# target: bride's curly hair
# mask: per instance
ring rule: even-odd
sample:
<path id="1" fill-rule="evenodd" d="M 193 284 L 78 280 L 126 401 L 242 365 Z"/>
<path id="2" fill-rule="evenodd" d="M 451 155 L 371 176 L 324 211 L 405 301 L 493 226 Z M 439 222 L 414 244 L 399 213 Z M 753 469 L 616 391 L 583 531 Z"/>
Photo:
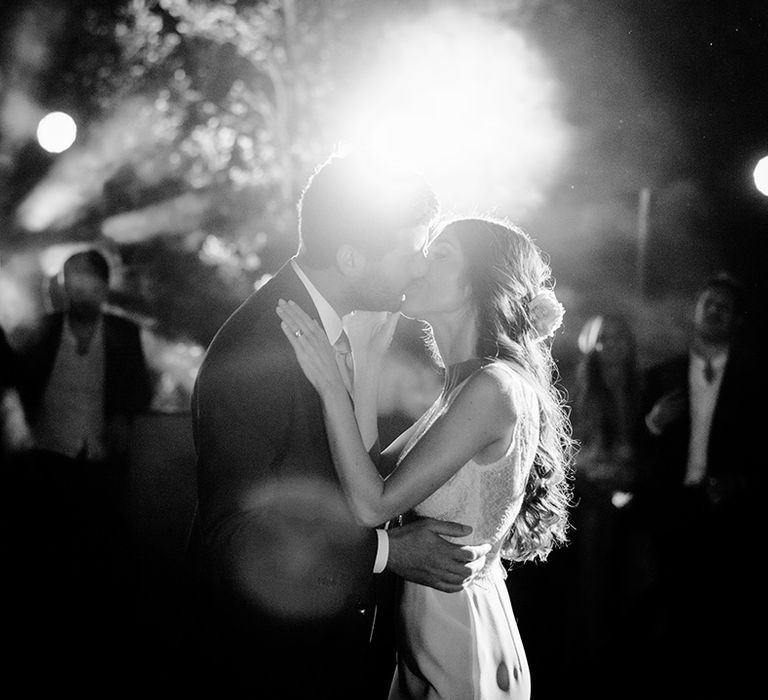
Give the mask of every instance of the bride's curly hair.
<path id="1" fill-rule="evenodd" d="M 553 286 L 552 273 L 544 254 L 523 230 L 504 221 L 490 218 L 467 218 L 450 221 L 441 227 L 443 231 L 449 228 L 456 236 L 466 260 L 466 277 L 478 316 L 477 356 L 486 361 L 503 360 L 516 366 L 535 388 L 539 401 L 540 427 L 535 459 L 527 479 L 521 509 L 502 546 L 502 556 L 513 563 L 546 558 L 553 548 L 566 544 L 572 495 L 573 458 L 575 450 L 564 392 L 559 384 L 559 374 L 551 353 L 550 340 L 542 337 L 529 312 L 529 303 L 538 293 Z"/>

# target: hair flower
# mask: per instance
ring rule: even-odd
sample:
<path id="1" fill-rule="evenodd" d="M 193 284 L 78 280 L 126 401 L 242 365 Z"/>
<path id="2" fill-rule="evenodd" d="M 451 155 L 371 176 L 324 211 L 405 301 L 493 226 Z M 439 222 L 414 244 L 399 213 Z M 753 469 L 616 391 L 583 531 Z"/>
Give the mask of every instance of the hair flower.
<path id="1" fill-rule="evenodd" d="M 549 289 L 543 289 L 532 298 L 528 305 L 528 312 L 531 323 L 536 332 L 539 339 L 543 339 L 552 336 L 562 323 L 565 309 L 557 299 L 553 291 Z"/>

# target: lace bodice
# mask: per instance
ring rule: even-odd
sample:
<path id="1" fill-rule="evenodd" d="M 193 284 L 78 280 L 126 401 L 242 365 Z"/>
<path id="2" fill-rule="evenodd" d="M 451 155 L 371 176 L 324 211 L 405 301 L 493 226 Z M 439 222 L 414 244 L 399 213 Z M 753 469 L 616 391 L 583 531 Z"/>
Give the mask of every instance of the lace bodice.
<path id="1" fill-rule="evenodd" d="M 483 464 L 470 460 L 442 486 L 413 510 L 419 515 L 471 525 L 473 532 L 468 536 L 452 540 L 469 544 L 492 542 L 492 548 L 486 559 L 484 574 L 499 558 L 501 546 L 521 507 L 525 484 L 535 455 L 538 441 L 539 421 L 538 399 L 532 386 L 516 371 L 503 362 L 497 362 L 493 365 L 504 367 L 509 378 L 508 389 L 516 417 L 512 440 L 505 454 L 493 463 Z M 416 431 L 401 454 L 399 461 L 404 459 L 440 415 L 447 411 L 467 379 L 446 395 L 441 395 L 417 423 Z"/>

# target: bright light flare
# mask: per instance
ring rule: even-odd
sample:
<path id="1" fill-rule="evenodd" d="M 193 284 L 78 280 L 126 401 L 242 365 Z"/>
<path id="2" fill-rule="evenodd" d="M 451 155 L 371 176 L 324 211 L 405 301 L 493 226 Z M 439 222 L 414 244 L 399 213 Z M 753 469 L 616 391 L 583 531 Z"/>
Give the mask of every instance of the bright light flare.
<path id="1" fill-rule="evenodd" d="M 49 113 L 40 120 L 37 129 L 37 138 L 40 146 L 48 152 L 56 154 L 65 151 L 74 143 L 77 133 L 77 126 L 72 117 L 64 112 L 57 111 Z"/>
<path id="2" fill-rule="evenodd" d="M 363 144 L 410 163 L 422 171 L 436 189 L 444 208 L 494 210 L 509 208 L 514 218 L 542 203 L 552 179 L 556 175 L 570 141 L 570 130 L 559 111 L 557 85 L 542 57 L 518 29 L 451 9 L 427 16 L 414 24 L 391 28 L 381 46 L 380 66 L 367 76 L 355 99 L 344 110 L 342 142 L 354 145 Z"/>
<path id="3" fill-rule="evenodd" d="M 759 160 L 753 171 L 753 177 L 756 187 L 763 195 L 768 196 L 768 155 Z"/>

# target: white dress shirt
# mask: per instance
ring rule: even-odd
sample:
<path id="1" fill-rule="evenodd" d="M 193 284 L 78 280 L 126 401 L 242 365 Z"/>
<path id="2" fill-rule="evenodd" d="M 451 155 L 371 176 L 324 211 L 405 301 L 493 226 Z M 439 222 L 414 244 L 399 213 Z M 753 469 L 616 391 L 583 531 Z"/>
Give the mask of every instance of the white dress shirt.
<path id="1" fill-rule="evenodd" d="M 699 355 L 691 353 L 689 367 L 690 414 L 691 426 L 689 442 L 687 470 L 684 485 L 696 485 L 702 482 L 707 473 L 707 455 L 710 430 L 725 367 L 729 353 L 724 352 L 711 358 L 710 363 L 713 374 L 711 380 L 707 379 L 706 373 L 707 361 Z"/>
<path id="2" fill-rule="evenodd" d="M 292 258 L 291 263 L 293 269 L 305 287 L 317 309 L 322 324 L 325 330 L 331 345 L 335 345 L 344 331 L 341 317 L 308 278 L 296 261 Z M 378 540 L 377 552 L 373 572 L 378 573 L 383 571 L 388 560 L 389 546 L 388 535 L 385 529 L 377 528 L 376 532 Z"/>

